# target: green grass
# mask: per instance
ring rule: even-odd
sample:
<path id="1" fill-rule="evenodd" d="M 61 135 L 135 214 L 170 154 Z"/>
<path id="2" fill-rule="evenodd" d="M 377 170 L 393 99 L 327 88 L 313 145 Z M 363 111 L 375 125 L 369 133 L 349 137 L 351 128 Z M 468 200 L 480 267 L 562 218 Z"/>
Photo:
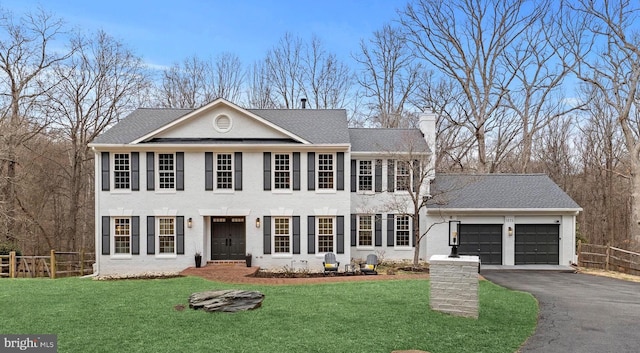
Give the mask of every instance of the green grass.
<path id="1" fill-rule="evenodd" d="M 371 352 L 390 352 L 395 349 L 419 349 L 434 353 L 491 352 L 514 352 L 535 330 L 538 305 L 532 295 L 507 290 L 486 281 L 480 282 L 480 316 L 478 320 L 454 317 L 429 310 L 429 282 L 425 280 L 381 281 L 289 286 L 256 286 L 221 284 L 194 277 L 158 280 L 97 281 L 75 278 L 51 280 L 45 279 L 0 279 L 0 334 L 58 334 L 59 352 Z M 173 307 L 178 304 L 186 305 L 191 292 L 225 288 L 259 290 L 265 294 L 263 306 L 256 310 L 237 313 L 210 313 L 188 309 L 177 311 Z"/>

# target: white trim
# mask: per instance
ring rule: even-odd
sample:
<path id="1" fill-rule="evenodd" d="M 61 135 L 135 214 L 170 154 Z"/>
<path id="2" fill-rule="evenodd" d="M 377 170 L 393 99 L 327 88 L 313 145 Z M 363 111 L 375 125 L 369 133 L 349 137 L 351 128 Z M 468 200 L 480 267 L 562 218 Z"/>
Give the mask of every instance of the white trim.
<path id="1" fill-rule="evenodd" d="M 315 189 L 316 193 L 337 193 L 337 153 L 333 152 L 327 152 L 323 151 L 315 153 L 315 164 L 314 168 L 315 178 Z M 319 167 L 320 155 L 332 155 L 331 161 L 332 161 L 331 165 L 332 183 L 332 188 L 319 188 L 320 181 L 320 177 L 319 175 L 321 171 Z M 321 172 L 326 172 L 325 170 Z"/>
<path id="2" fill-rule="evenodd" d="M 316 251 L 316 255 L 321 255 L 322 258 L 328 252 L 321 252 L 320 250 L 319 237 L 321 236 L 319 233 L 319 220 L 322 218 L 332 219 L 332 249 L 330 252 L 336 253 L 337 245 L 337 216 L 327 215 L 315 216 L 315 239 L 314 239 Z"/>
<path id="3" fill-rule="evenodd" d="M 158 258 L 177 258 L 177 220 L 176 216 L 160 216 L 155 218 L 155 250 L 156 248 L 155 257 Z M 173 253 L 160 253 L 160 236 L 173 236 Z M 163 219 L 171 219 L 173 222 L 173 235 L 164 235 L 160 234 L 160 221 Z"/>
<path id="4" fill-rule="evenodd" d="M 286 209 L 282 207 L 281 207 L 277 209 L 270 209 L 270 216 L 277 217 L 292 217 L 294 212 L 293 209 Z"/>
<path id="5" fill-rule="evenodd" d="M 356 248 L 359 250 L 373 250 L 375 243 L 375 224 L 376 226 L 375 218 L 375 214 L 356 214 Z M 370 228 L 371 236 L 371 245 L 360 245 L 360 234 L 361 230 L 360 225 L 360 219 L 365 216 L 371 220 L 371 230 Z"/>
<path id="6" fill-rule="evenodd" d="M 161 209 L 154 209 L 152 214 L 156 217 L 173 217 L 177 216 L 178 211 L 175 209 L 170 209 L 166 207 L 165 207 Z"/>
<path id="7" fill-rule="evenodd" d="M 128 194 L 132 192 L 132 163 L 131 152 L 125 151 L 120 151 L 116 152 L 109 152 L 110 166 L 109 170 L 110 178 L 110 189 L 111 193 L 116 194 Z M 128 182 L 130 187 L 126 188 L 115 188 L 116 183 L 116 179 L 115 175 L 116 171 L 115 166 L 116 168 L 115 159 L 116 154 L 127 154 L 128 163 L 129 169 L 128 167 L 129 178 Z"/>
<path id="8" fill-rule="evenodd" d="M 581 208 L 427 208 L 427 214 L 450 213 L 466 214 L 485 213 L 498 213 L 518 215 L 524 213 L 568 213 L 576 215 L 584 210 Z"/>
<path id="9" fill-rule="evenodd" d="M 154 154 L 154 176 L 156 185 L 154 189 L 155 193 L 163 194 L 164 193 L 176 193 L 177 179 L 177 158 L 175 152 L 159 152 Z M 160 177 L 160 154 L 167 155 L 172 155 L 172 162 L 173 167 L 172 171 L 173 175 L 173 188 L 161 188 Z"/>
<path id="10" fill-rule="evenodd" d="M 249 216 L 251 212 L 251 209 L 244 209 L 230 208 L 222 207 L 224 208 L 210 209 L 198 209 L 199 216 L 220 216 L 218 217 L 225 216 Z"/>
<path id="11" fill-rule="evenodd" d="M 235 193 L 235 163 L 234 152 L 225 152 L 221 151 L 219 152 L 213 152 L 213 173 L 214 171 L 213 179 L 213 183 L 214 193 Z M 218 171 L 219 173 L 218 167 L 219 165 L 218 160 L 218 156 L 222 156 L 220 155 L 225 155 L 230 156 L 230 160 L 231 186 L 230 188 L 218 188 Z"/>
<path id="12" fill-rule="evenodd" d="M 324 208 L 316 209 L 314 209 L 314 215 L 319 216 L 330 216 L 334 217 L 338 215 L 338 209 L 337 209 L 325 207 Z"/>
<path id="13" fill-rule="evenodd" d="M 132 226 L 133 224 L 131 216 L 115 216 L 110 218 L 109 226 L 110 228 L 110 246 L 112 250 L 110 253 L 110 259 L 132 259 L 132 247 L 133 243 L 132 232 Z M 123 219 L 128 220 L 129 230 L 129 235 L 128 233 L 129 241 L 129 249 L 128 253 L 116 253 L 116 246 L 115 237 L 120 235 L 116 235 L 116 219 Z"/>
<path id="14" fill-rule="evenodd" d="M 293 189 L 293 152 L 272 152 L 271 155 L 271 189 L 273 193 L 292 193 Z M 289 181 L 289 188 L 276 188 L 276 179 L 275 175 L 276 171 L 276 155 L 286 155 L 289 157 L 288 161 L 289 161 L 288 165 Z"/>
<path id="15" fill-rule="evenodd" d="M 274 124 L 222 98 L 219 98 L 206 105 L 194 110 L 171 122 L 131 142 L 131 144 L 138 144 L 163 132 L 193 117 L 211 109 L 218 105 L 223 105 L 247 115 L 252 118 L 286 135 L 299 142 L 306 144 L 310 144 L 312 143 L 286 130 L 281 127 Z"/>
<path id="16" fill-rule="evenodd" d="M 355 170 L 356 178 L 356 194 L 369 195 L 375 194 L 375 190 L 376 180 L 375 175 L 376 163 L 376 159 L 356 159 L 356 172 Z M 360 190 L 360 179 L 361 175 L 360 170 L 360 162 L 371 162 L 371 175 L 370 173 L 371 181 L 371 190 Z"/>

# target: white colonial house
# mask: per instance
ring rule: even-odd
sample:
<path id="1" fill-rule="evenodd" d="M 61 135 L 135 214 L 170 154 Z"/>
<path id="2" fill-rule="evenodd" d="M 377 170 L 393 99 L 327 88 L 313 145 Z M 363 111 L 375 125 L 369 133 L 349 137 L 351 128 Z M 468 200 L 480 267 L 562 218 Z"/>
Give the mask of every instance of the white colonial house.
<path id="1" fill-rule="evenodd" d="M 345 110 L 285 109 L 245 109 L 221 98 L 197 109 L 138 109 L 95 139 L 89 146 L 95 150 L 96 270 L 99 275 L 176 271 L 194 266 L 194 255 L 199 252 L 206 261 L 244 260 L 251 253 L 252 264 L 263 268 L 302 267 L 320 271 L 325 252 L 333 252 L 343 265 L 374 252 L 389 260 L 413 259 L 415 246 L 412 235 L 414 224 L 423 232 L 434 225 L 420 245 L 420 257 L 425 260 L 435 253 L 448 253 L 449 220 L 460 220 L 461 251 L 480 255 L 483 262 L 508 265 L 523 263 L 546 263 L 567 265 L 574 260 L 575 236 L 575 217 L 581 208 L 544 175 L 503 175 L 465 176 L 447 175 L 435 177 L 433 165 L 435 146 L 436 116 L 428 112 L 420 117 L 420 129 L 349 129 Z M 413 222 L 411 196 L 417 192 L 429 204 Z"/>

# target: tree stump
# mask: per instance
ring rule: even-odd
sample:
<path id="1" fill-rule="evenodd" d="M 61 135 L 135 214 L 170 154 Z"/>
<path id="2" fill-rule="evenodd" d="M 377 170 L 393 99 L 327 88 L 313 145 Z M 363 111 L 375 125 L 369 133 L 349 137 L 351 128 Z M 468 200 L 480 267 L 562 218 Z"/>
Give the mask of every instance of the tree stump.
<path id="1" fill-rule="evenodd" d="M 193 293 L 189 298 L 189 306 L 193 309 L 202 309 L 208 312 L 233 312 L 256 309 L 260 307 L 265 295 L 256 291 L 232 290 L 214 290 L 203 292 Z"/>

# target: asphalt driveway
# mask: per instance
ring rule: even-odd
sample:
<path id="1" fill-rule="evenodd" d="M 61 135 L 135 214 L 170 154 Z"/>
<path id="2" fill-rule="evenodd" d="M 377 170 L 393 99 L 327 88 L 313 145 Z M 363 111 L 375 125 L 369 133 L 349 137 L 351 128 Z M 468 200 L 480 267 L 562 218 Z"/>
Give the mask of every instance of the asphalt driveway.
<path id="1" fill-rule="evenodd" d="M 640 352 L 640 283 L 628 282 L 615 279 L 584 274 L 537 271 L 522 271 L 518 272 L 483 270 L 481 274 L 487 279 L 497 284 L 511 289 L 529 292 L 535 296 L 539 302 L 540 311 L 538 325 L 534 334 L 522 347 L 521 352 L 559 353 L 578 352 L 582 353 L 629 352 Z"/>

